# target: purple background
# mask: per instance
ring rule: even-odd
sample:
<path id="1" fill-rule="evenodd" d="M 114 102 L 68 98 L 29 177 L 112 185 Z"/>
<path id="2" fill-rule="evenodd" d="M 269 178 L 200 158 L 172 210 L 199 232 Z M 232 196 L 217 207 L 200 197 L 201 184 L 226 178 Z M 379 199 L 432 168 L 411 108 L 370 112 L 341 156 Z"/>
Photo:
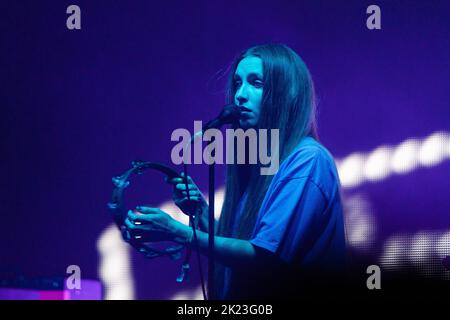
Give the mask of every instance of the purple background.
<path id="1" fill-rule="evenodd" d="M 438 130 L 449 131 L 450 109 L 450 1 L 444 1 L 221 1 L 77 1 L 4 1 L 0 4 L 2 44 L 0 67 L 2 162 L 1 214 L 2 220 L 0 267 L 18 268 L 30 276 L 64 275 L 67 265 L 76 264 L 81 267 L 83 278 L 98 278 L 96 240 L 111 220 L 105 207 L 111 193 L 111 177 L 127 169 L 132 159 L 143 159 L 170 164 L 171 132 L 178 127 L 193 130 L 193 120 L 208 120 L 217 114 L 224 102 L 224 77 L 220 76 L 239 52 L 251 45 L 268 42 L 283 42 L 295 49 L 307 63 L 314 78 L 319 100 L 319 131 L 323 144 L 339 159 L 355 151 L 368 152 L 383 144 L 396 145 L 411 137 L 423 138 Z M 445 230 L 450 228 L 449 210 L 450 162 L 446 161 L 435 167 L 418 169 L 407 175 L 393 176 L 379 183 L 367 183 L 355 189 L 370 198 L 381 233 L 379 241 L 396 232 L 416 232 L 420 230 Z M 167 298 L 178 289 L 174 280 L 180 265 L 167 259 L 148 261 L 133 253 L 133 262 L 138 299 Z M 170 187 L 163 186 L 159 175 L 148 181 L 148 202 L 155 206 L 170 198 Z M 71 31 L 66 28 L 66 7 L 71 4 L 80 5 L 82 14 L 82 30 Z M 374 3 L 381 7 L 382 31 L 366 29 L 366 7 Z M 207 188 L 207 167 L 190 166 L 190 172 L 203 190 Z M 217 186 L 223 185 L 223 167 L 218 167 Z M 194 262 L 193 280 L 189 286 L 197 283 L 197 270 Z"/>

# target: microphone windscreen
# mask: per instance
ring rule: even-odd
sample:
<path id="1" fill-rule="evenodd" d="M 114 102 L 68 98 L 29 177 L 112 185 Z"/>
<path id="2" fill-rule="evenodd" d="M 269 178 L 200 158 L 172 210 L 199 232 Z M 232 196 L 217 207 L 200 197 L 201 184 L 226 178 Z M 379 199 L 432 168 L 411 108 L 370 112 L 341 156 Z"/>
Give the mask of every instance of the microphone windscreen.
<path id="1" fill-rule="evenodd" d="M 222 124 L 227 124 L 232 123 L 239 119 L 241 115 L 241 111 L 240 111 L 239 107 L 234 104 L 227 104 L 223 109 L 219 115 L 218 118 Z"/>

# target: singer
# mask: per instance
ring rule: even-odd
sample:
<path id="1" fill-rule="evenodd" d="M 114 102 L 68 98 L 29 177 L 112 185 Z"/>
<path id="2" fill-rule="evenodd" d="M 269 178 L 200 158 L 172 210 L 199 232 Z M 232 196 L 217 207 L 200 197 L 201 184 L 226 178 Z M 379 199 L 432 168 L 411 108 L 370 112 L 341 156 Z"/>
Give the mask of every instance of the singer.
<path id="1" fill-rule="evenodd" d="M 237 57 L 231 68 L 227 94 L 227 103 L 234 103 L 242 109 L 241 119 L 232 128 L 279 129 L 279 168 L 275 175 L 262 175 L 259 171 L 261 164 L 237 163 L 227 164 L 226 187 L 225 198 L 215 238 L 215 256 L 218 263 L 215 276 L 215 292 L 208 293 L 212 299 L 298 298 L 315 296 L 322 298 L 339 292 L 345 261 L 345 238 L 339 179 L 333 158 L 317 138 L 314 86 L 308 68 L 298 54 L 284 44 L 265 44 L 249 48 Z M 180 223 L 157 208 L 141 207 L 135 212 L 129 212 L 126 224 L 129 236 L 148 241 L 167 239 L 192 244 L 193 233 L 191 228 Z M 188 190 L 180 177 L 169 181 L 174 187 L 173 196 L 176 204 L 186 213 L 194 208 L 187 204 L 187 192 L 197 205 L 195 209 L 202 212 L 198 222 L 198 244 L 192 247 L 207 255 L 208 245 L 208 206 L 193 180 L 188 176 Z"/>

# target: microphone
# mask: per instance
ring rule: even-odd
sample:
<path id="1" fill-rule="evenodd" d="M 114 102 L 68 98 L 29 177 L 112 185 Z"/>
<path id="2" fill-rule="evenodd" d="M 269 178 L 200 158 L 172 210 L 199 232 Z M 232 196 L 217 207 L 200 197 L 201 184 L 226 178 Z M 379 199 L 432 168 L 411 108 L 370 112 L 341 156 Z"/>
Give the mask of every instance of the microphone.
<path id="1" fill-rule="evenodd" d="M 188 144 L 192 143 L 196 138 L 202 136 L 206 130 L 214 128 L 218 129 L 226 124 L 231 124 L 239 120 L 241 116 L 241 109 L 237 106 L 232 103 L 225 106 L 217 117 L 203 125 L 202 130 L 197 132 L 192 135 L 191 139 Z"/>
<path id="2" fill-rule="evenodd" d="M 226 124 L 230 124 L 233 123 L 239 119 L 241 115 L 241 111 L 240 111 L 239 107 L 232 103 L 225 106 L 218 116 L 214 119 L 206 123 L 202 128 L 202 132 L 205 132 L 206 130 L 214 128 L 217 129 L 221 127 Z"/>

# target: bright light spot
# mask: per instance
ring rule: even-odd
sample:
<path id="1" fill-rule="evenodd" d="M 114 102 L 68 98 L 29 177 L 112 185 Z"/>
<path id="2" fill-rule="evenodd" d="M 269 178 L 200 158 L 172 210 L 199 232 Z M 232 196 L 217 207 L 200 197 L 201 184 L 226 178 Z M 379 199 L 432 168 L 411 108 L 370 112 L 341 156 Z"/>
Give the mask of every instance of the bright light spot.
<path id="1" fill-rule="evenodd" d="M 218 191 L 217 189 L 215 195 L 214 199 L 215 205 L 214 204 L 215 210 L 214 215 L 216 220 L 218 220 L 220 218 L 221 210 L 223 205 L 225 192 L 224 188 L 220 188 Z M 208 194 L 205 194 L 205 198 L 207 201 L 208 203 Z"/>
<path id="2" fill-rule="evenodd" d="M 392 270 L 399 269 L 412 269 L 416 272 L 419 271 L 425 276 L 450 280 L 450 273 L 442 266 L 442 259 L 450 253 L 450 233 L 448 230 L 444 232 L 430 231 L 422 231 L 413 235 L 395 235 L 385 241 L 384 251 L 380 259 L 380 263 L 384 268 Z"/>
<path id="3" fill-rule="evenodd" d="M 204 300 L 202 291 L 201 286 L 199 286 L 195 288 L 188 291 L 184 290 L 177 293 L 169 299 L 172 300 Z"/>
<path id="4" fill-rule="evenodd" d="M 419 232 L 421 233 L 416 234 L 411 241 L 411 246 L 409 249 L 409 259 L 412 264 L 417 265 L 422 265 L 429 257 L 431 253 L 432 249 L 433 241 L 432 237 L 428 234 L 424 232 Z"/>
<path id="5" fill-rule="evenodd" d="M 409 243 L 407 235 L 396 235 L 386 241 L 384 245 L 384 251 L 380 260 L 380 262 L 384 269 L 388 269 L 393 270 L 398 269 L 403 266 L 407 259 L 406 258 L 407 244 Z"/>
<path id="6" fill-rule="evenodd" d="M 101 234 L 97 242 L 97 247 L 100 257 L 99 269 L 98 270 L 99 276 L 104 286 L 104 299 L 109 300 L 127 300 L 134 299 L 134 285 L 131 268 L 129 249 L 129 245 L 123 241 L 120 233 L 116 226 L 117 225 L 111 225 Z"/>
<path id="7" fill-rule="evenodd" d="M 355 153 L 346 158 L 340 162 L 338 162 L 339 164 L 338 170 L 341 181 L 342 186 L 346 187 L 350 187 L 358 185 L 363 182 L 363 169 L 364 159 L 365 159 L 363 155 L 359 153 Z"/>
<path id="8" fill-rule="evenodd" d="M 365 177 L 369 180 L 378 180 L 383 179 L 389 175 L 390 171 L 390 160 L 392 152 L 390 148 L 386 147 L 379 147 L 369 155 L 365 163 L 364 167 L 364 171 Z"/>
<path id="9" fill-rule="evenodd" d="M 450 134 L 447 134 L 447 136 L 444 147 L 445 147 L 446 153 L 446 155 L 449 159 L 450 157 Z"/>
<path id="10" fill-rule="evenodd" d="M 185 214 L 174 204 L 172 200 L 163 203 L 159 208 L 163 211 L 167 213 L 173 218 L 178 221 L 184 223 L 182 224 L 188 225 L 189 223 L 189 217 Z"/>
<path id="11" fill-rule="evenodd" d="M 444 160 L 447 155 L 447 151 L 448 137 L 445 133 L 439 132 L 428 137 L 423 143 L 419 151 L 419 156 L 418 158 L 421 164 L 425 166 L 433 166 L 438 164 Z"/>
<path id="12" fill-rule="evenodd" d="M 375 242 L 376 234 L 376 223 L 369 200 L 364 195 L 356 195 L 347 199 L 343 202 L 344 208 L 344 212 L 346 236 L 346 240 L 350 247 L 363 251 L 369 251 Z"/>
<path id="13" fill-rule="evenodd" d="M 447 232 L 441 236 L 437 242 L 437 246 L 436 250 L 438 254 L 441 259 L 445 258 L 446 256 L 450 256 L 450 232 Z"/>
<path id="14" fill-rule="evenodd" d="M 418 164 L 417 156 L 420 144 L 416 139 L 410 139 L 400 144 L 395 150 L 392 156 L 391 161 L 391 167 L 393 172 L 398 173 L 407 173 L 415 169 Z"/>
<path id="15" fill-rule="evenodd" d="M 424 166 L 434 166 L 450 158 L 450 135 L 445 132 L 436 132 L 423 140 L 409 139 L 403 142 L 396 147 L 380 147 L 368 154 L 354 153 L 343 159 L 337 159 L 336 163 L 341 181 L 342 186 L 348 188 L 355 187 L 363 183 L 367 180 L 371 181 L 384 179 L 395 173 L 406 173 L 412 171 L 420 164 Z"/>

